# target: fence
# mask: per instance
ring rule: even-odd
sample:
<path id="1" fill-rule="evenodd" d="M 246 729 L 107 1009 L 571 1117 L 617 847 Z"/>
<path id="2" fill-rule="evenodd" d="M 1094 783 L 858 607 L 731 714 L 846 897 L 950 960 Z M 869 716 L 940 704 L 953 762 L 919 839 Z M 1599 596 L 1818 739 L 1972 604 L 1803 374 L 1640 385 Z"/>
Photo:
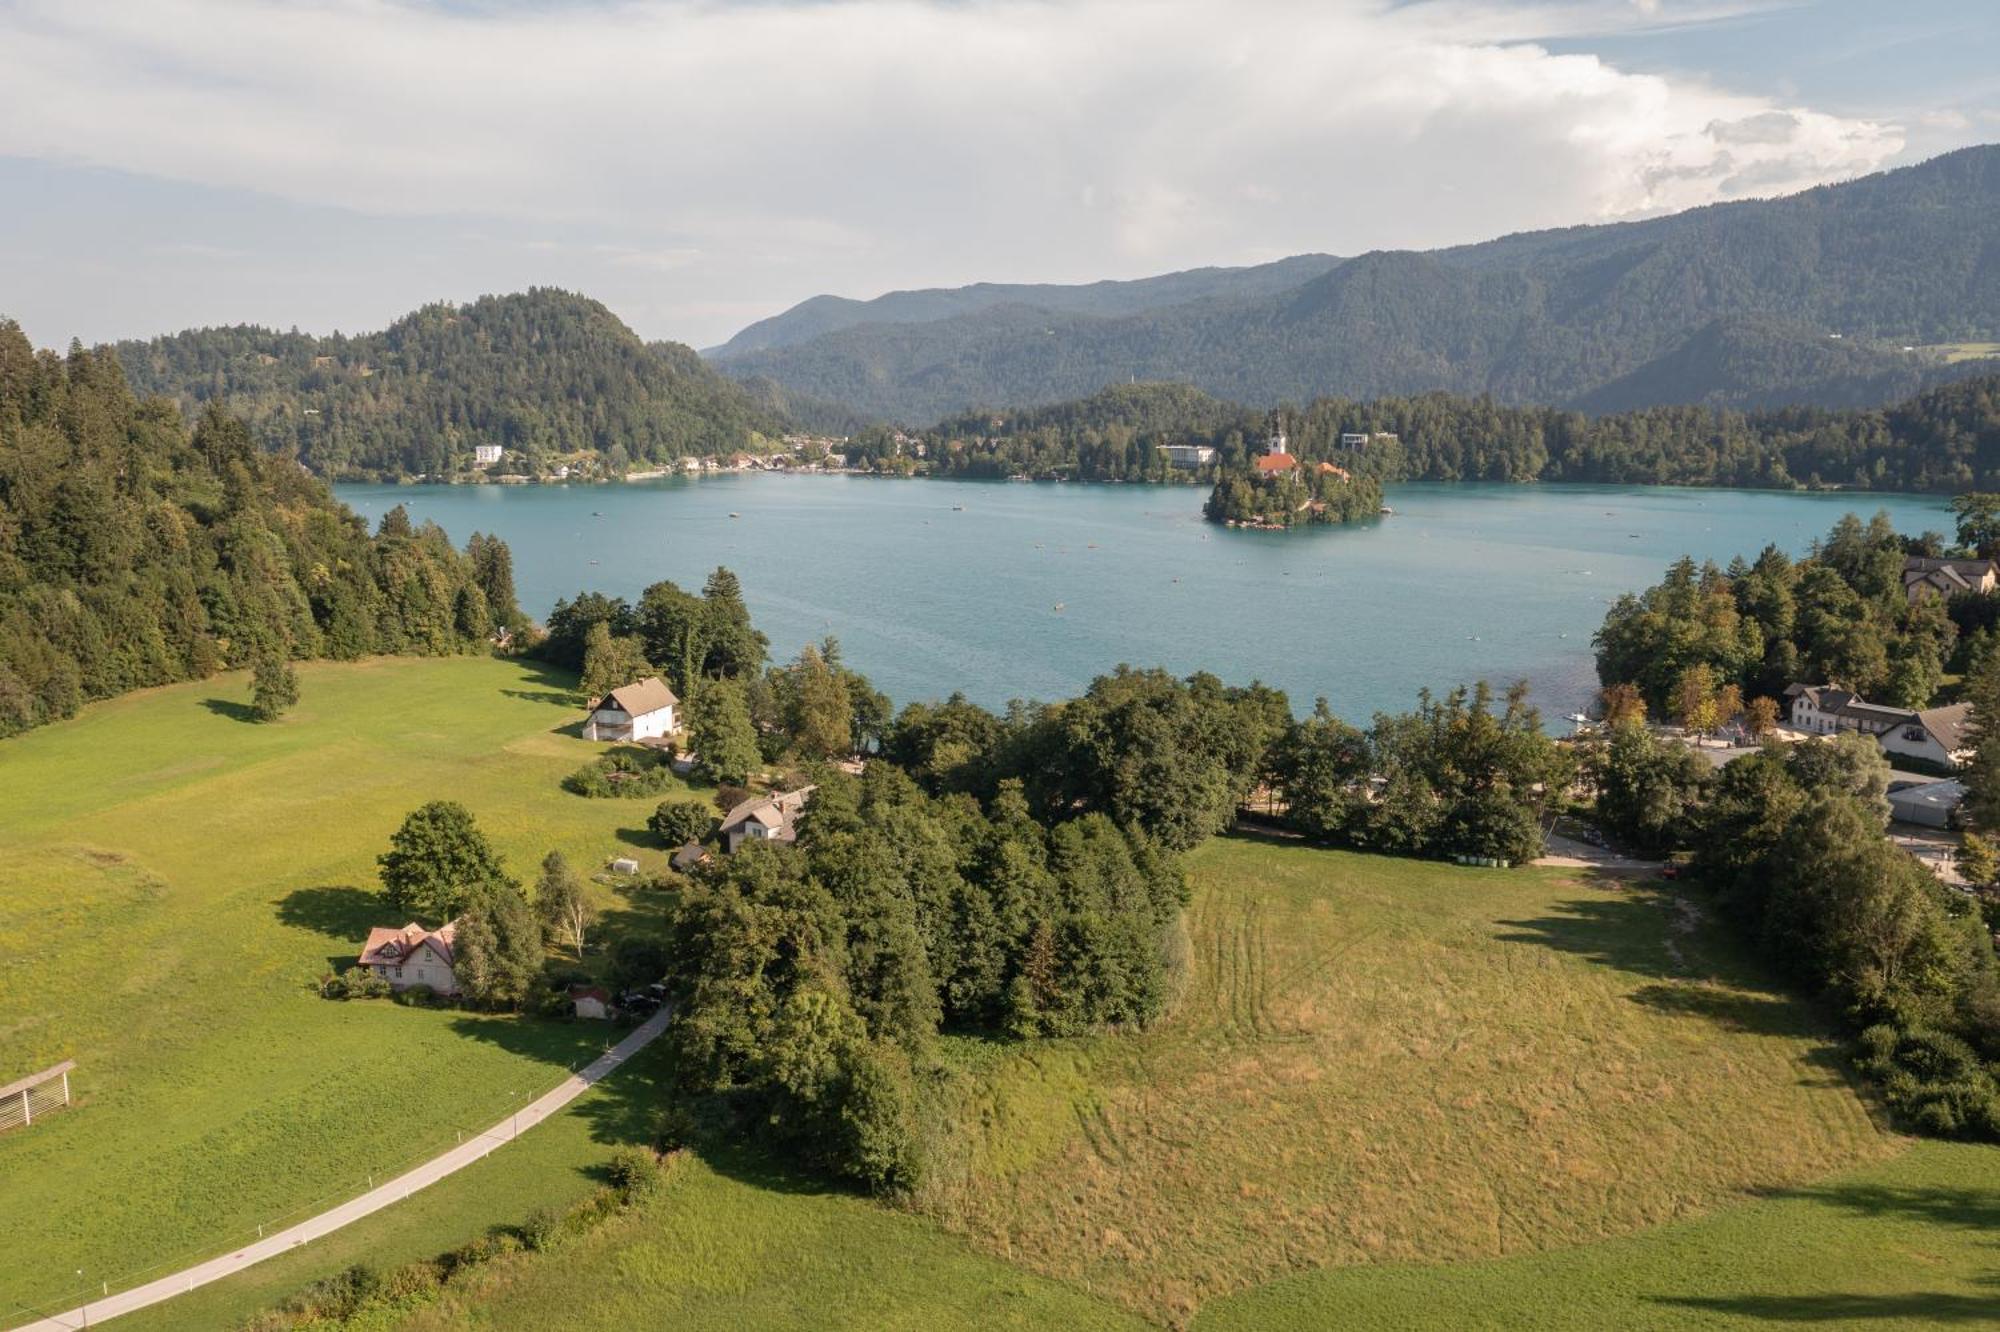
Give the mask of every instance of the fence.
<path id="1" fill-rule="evenodd" d="M 61 1063 L 0 1088 L 0 1132 L 29 1126 L 37 1119 L 55 1110 L 66 1108 L 70 1103 L 69 1073 L 76 1067 L 72 1059 Z"/>

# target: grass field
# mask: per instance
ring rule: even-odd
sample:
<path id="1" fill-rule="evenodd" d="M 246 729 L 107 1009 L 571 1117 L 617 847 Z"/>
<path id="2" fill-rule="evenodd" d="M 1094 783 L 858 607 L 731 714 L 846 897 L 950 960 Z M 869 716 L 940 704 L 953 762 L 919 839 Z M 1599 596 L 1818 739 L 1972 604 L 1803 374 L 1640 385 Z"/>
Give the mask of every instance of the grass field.
<path id="1" fill-rule="evenodd" d="M 731 1147 L 682 1164 L 664 1198 L 551 1256 L 502 1258 L 408 1324 L 416 1328 L 990 1327 L 1737 1327 L 1788 1321 L 1879 1327 L 2000 1322 L 2000 1149 L 1905 1141 L 1876 1124 L 1809 1009 L 1780 995 L 1688 895 L 1543 871 L 1496 873 L 1229 838 L 1192 855 L 1191 964 L 1174 1018 L 1148 1032 L 1028 1046 L 954 1041 L 965 1074 L 943 1169 L 912 1216 L 796 1178 Z M 603 1043 L 603 1029 L 316 999 L 311 984 L 379 918 L 371 861 L 410 806 L 441 794 L 467 803 L 523 878 L 550 845 L 589 865 L 617 852 L 657 858 L 634 834 L 651 804 L 568 797 L 556 781 L 590 753 L 557 686 L 516 662 L 464 660 L 306 668 L 300 712 L 276 727 L 235 720 L 236 680 L 154 691 L 0 746 L 0 1073 L 77 1056 L 79 1107 L 0 1141 L 0 1326 L 20 1303 L 45 1306 L 143 1267 L 217 1252 L 260 1221 L 365 1184 L 365 1170 L 444 1145 Z M 642 1137 L 662 1057 L 655 1051 L 516 1146 L 325 1242 L 128 1320 L 135 1331 L 226 1327 L 341 1266 L 427 1257 L 586 1191 L 613 1145 Z M 625 927 L 644 927 L 650 904 L 612 897 Z"/>
<path id="2" fill-rule="evenodd" d="M 144 693 L 90 708 L 82 718 L 0 743 L 0 1078 L 74 1056 L 77 1108 L 0 1139 L 0 1311 L 44 1306 L 210 1253 L 323 1199 L 360 1191 L 369 1175 L 454 1142 L 459 1129 L 484 1126 L 603 1046 L 605 1029 L 318 999 L 312 987 L 326 969 L 349 964 L 369 925 L 394 922 L 378 898 L 373 861 L 405 813 L 424 800 L 449 796 L 467 804 L 523 881 L 552 846 L 589 868 L 618 853 L 660 863 L 642 830 L 650 801 L 588 801 L 559 790 L 560 777 L 599 750 L 567 732 L 580 715 L 557 683 L 518 661 L 460 659 L 301 666 L 302 704 L 278 725 L 243 722 L 241 675 Z M 650 906 L 605 891 L 614 927 L 642 926 Z"/>
<path id="3" fill-rule="evenodd" d="M 1148 1033 L 1019 1049 L 975 1050 L 965 1158 L 923 1199 L 924 1209 L 986 1250 L 1164 1321 L 1184 1322 L 1209 1301 L 1304 1269 L 1399 1262 L 1463 1262 L 1574 1246 L 1674 1221 L 1898 1151 L 1902 1142 L 1873 1122 L 1805 1008 L 1760 986 L 1760 975 L 1687 900 L 1655 888 L 1595 886 L 1554 871 L 1499 873 L 1229 839 L 1192 856 L 1194 975 L 1176 1019 Z"/>
<path id="4" fill-rule="evenodd" d="M 1955 363 L 1968 360 L 2000 357 L 2000 342 L 1967 342 L 1948 344 L 1933 344 L 1920 349 L 1941 355 L 1947 363 Z"/>

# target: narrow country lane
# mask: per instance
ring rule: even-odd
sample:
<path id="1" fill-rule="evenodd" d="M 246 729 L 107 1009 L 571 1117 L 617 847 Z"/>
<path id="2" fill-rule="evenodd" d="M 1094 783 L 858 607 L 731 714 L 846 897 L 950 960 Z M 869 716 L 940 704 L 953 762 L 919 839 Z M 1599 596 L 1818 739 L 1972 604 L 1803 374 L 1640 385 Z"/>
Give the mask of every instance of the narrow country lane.
<path id="1" fill-rule="evenodd" d="M 671 1011 L 663 1008 L 603 1055 L 546 1094 L 471 1139 L 349 1201 L 242 1248 L 131 1289 L 18 1327 L 14 1332 L 58 1332 L 96 1326 L 110 1319 L 163 1301 L 238 1272 L 339 1229 L 399 1201 L 481 1159 L 565 1107 L 661 1034 L 669 1020 Z"/>

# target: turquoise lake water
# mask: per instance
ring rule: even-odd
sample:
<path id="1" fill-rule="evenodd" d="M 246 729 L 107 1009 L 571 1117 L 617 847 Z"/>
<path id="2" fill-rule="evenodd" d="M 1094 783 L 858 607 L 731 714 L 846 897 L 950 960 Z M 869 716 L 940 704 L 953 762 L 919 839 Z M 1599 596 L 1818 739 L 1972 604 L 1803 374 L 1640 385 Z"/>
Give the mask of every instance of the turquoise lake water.
<path id="1" fill-rule="evenodd" d="M 1903 531 L 1951 530 L 1946 500 L 1935 496 L 1777 493 L 1634 487 L 1411 484 L 1389 488 L 1395 516 L 1355 527 L 1282 533 L 1235 532 L 1203 522 L 1199 488 L 982 483 L 754 474 L 609 486 L 337 487 L 337 494 L 372 523 L 399 501 L 462 544 L 474 530 L 500 534 L 511 545 L 523 609 L 541 617 L 557 598 L 591 588 L 630 598 L 663 577 L 694 590 L 717 563 L 740 574 L 753 615 L 780 659 L 826 634 L 899 705 L 960 690 L 979 703 L 1069 696 L 1120 662 L 1276 684 L 1302 712 L 1321 694 L 1350 721 L 1411 706 L 1419 686 L 1527 679 L 1551 719 L 1576 710 L 1595 694 L 1591 639 L 1613 597 L 1649 585 L 1682 553 L 1724 562 L 1774 542 L 1796 556 L 1846 512 L 1887 509 Z"/>

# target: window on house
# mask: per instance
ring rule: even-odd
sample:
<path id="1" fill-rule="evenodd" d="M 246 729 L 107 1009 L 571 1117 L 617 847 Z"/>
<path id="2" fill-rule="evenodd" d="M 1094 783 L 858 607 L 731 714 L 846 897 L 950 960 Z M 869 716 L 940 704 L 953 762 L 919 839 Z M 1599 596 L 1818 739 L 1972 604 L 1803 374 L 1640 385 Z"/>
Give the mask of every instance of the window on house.
<path id="1" fill-rule="evenodd" d="M 403 967 L 399 965 L 394 967 L 394 976 L 400 980 L 403 976 Z"/>
<path id="2" fill-rule="evenodd" d="M 1921 742 L 1925 737 L 1925 733 L 1921 727 L 1912 726 L 1905 729 L 1904 734 L 1904 739 L 1915 742 Z"/>

